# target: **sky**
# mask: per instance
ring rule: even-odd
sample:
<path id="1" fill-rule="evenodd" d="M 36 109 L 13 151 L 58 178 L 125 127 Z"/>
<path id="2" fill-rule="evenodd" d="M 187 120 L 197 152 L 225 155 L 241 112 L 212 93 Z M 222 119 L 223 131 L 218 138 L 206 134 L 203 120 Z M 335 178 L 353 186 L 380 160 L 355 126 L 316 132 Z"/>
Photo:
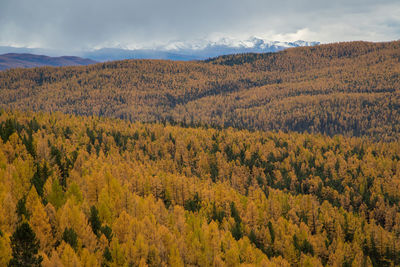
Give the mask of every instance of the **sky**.
<path id="1" fill-rule="evenodd" d="M 297 40 L 314 41 L 325 43 L 356 40 L 375 41 L 387 41 L 400 39 L 400 0 L 290 0 L 168 0 L 0 0 L 0 46 L 11 46 L 56 49 L 63 49 L 67 51 L 84 50 L 106 47 L 134 48 L 151 48 L 177 41 L 185 42 L 216 41 L 222 38 L 231 38 L 237 40 L 244 40 L 254 36 L 273 41 L 293 41 Z"/>

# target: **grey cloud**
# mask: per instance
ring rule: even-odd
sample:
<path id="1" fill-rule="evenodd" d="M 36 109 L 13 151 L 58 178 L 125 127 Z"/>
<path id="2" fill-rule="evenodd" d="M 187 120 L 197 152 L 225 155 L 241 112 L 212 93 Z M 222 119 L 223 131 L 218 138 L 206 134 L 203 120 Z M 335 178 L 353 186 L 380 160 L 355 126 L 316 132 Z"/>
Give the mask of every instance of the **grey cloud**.
<path id="1" fill-rule="evenodd" d="M 198 39 L 206 39 L 214 36 L 244 38 L 254 35 L 262 36 L 271 39 L 278 38 L 289 39 L 298 38 L 326 42 L 349 40 L 364 40 L 379 41 L 400 39 L 400 2 L 396 0 L 346 0 L 329 1 L 319 0 L 284 0 L 280 1 L 240 0 L 101 0 L 94 1 L 80 0 L 1 0 L 0 5 L 0 45 L 38 46 L 69 51 L 104 46 L 150 46 L 174 40 L 188 41 Z"/>

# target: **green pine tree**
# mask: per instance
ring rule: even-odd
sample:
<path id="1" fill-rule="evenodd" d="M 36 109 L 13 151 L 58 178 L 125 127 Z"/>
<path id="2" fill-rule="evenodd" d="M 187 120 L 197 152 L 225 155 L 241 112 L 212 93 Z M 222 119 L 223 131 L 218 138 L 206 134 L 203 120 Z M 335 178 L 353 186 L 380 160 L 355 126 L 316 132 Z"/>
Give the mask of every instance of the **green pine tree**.
<path id="1" fill-rule="evenodd" d="M 98 236 L 102 233 L 100 233 L 101 227 L 101 223 L 100 219 L 98 215 L 98 211 L 96 207 L 94 206 L 92 206 L 90 210 L 90 213 L 89 222 L 92 228 L 94 234 Z"/>
<path id="2" fill-rule="evenodd" d="M 39 243 L 34 232 L 28 223 L 26 221 L 20 225 L 16 229 L 11 238 L 12 258 L 9 263 L 9 267 L 13 267 L 16 266 L 20 267 L 31 266 L 40 266 L 43 259 L 42 256 L 37 255 L 39 248 Z"/>

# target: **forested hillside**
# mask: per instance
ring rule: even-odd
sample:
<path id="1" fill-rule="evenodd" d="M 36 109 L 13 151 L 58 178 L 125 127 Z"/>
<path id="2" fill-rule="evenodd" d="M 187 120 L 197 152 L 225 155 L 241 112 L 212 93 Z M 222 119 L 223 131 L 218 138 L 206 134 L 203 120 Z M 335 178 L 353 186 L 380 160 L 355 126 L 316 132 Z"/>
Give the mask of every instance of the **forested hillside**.
<path id="1" fill-rule="evenodd" d="M 400 133 L 400 41 L 384 43 L 350 42 L 289 49 L 278 53 L 233 55 L 199 62 L 178 62 L 154 60 L 137 60 L 119 61 L 80 67 L 18 69 L 0 72 L 0 106 L 4 108 L 40 111 L 54 111 L 82 115 L 97 115 L 146 122 L 182 122 L 188 125 L 206 125 L 266 130 L 276 130 L 357 136 L 367 136 L 377 140 L 396 141 Z"/>
<path id="2" fill-rule="evenodd" d="M 293 133 L 289 134 L 229 129 L 219 130 L 205 127 L 191 128 L 161 124 L 130 123 L 126 121 L 95 117 L 82 117 L 60 114 L 7 112 L 1 111 L 0 117 L 0 265 L 5 266 L 9 262 L 17 265 L 21 246 L 30 247 L 26 257 L 45 266 L 211 266 L 237 266 L 241 264 L 264 266 L 390 266 L 400 264 L 400 144 L 396 142 L 372 142 L 365 139 Z M 28 237 L 31 243 L 21 242 L 21 236 Z M 66 70 L 57 68 L 52 75 Z M 134 62 L 123 62 L 119 64 L 138 64 Z M 190 63 L 195 67 L 205 63 Z M 72 72 L 79 69 L 67 69 Z"/>

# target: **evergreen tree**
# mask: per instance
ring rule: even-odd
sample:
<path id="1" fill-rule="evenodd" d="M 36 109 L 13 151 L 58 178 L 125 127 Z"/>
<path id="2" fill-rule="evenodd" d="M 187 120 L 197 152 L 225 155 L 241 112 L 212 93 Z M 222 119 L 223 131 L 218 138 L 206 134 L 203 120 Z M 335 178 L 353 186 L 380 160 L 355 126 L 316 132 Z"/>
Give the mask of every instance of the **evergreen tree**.
<path id="1" fill-rule="evenodd" d="M 29 213 L 27 209 L 26 208 L 26 197 L 24 197 L 20 199 L 17 204 L 16 211 L 17 214 L 19 219 L 21 220 L 25 219 L 29 219 Z"/>
<path id="2" fill-rule="evenodd" d="M 76 232 L 71 228 L 65 228 L 63 235 L 63 240 L 67 243 L 75 250 L 76 250 L 78 245 L 77 236 Z"/>
<path id="3" fill-rule="evenodd" d="M 16 228 L 14 233 L 11 238 L 12 254 L 12 258 L 9 263 L 9 266 L 19 266 L 17 267 L 26 266 L 40 266 L 43 259 L 42 256 L 37 255 L 39 248 L 39 243 L 34 232 L 26 221 Z"/>
<path id="4" fill-rule="evenodd" d="M 112 262 L 112 257 L 109 247 L 106 247 L 103 254 L 103 262 L 102 266 L 109 266 L 109 263 Z"/>
<path id="5" fill-rule="evenodd" d="M 104 225 L 106 226 L 101 227 L 101 231 L 107 239 L 110 243 L 111 242 L 113 234 L 112 235 L 112 230 L 108 225 Z"/>
<path id="6" fill-rule="evenodd" d="M 90 215 L 89 222 L 92 228 L 94 234 L 98 236 L 100 235 L 101 223 L 98 213 L 98 211 L 96 207 L 94 206 L 92 206 L 90 210 Z"/>
<path id="7" fill-rule="evenodd" d="M 43 162 L 43 164 L 37 164 L 36 172 L 35 173 L 32 179 L 32 183 L 35 187 L 39 196 L 43 197 L 43 188 L 46 181 L 50 175 L 50 171 L 49 170 L 46 162 Z"/>

